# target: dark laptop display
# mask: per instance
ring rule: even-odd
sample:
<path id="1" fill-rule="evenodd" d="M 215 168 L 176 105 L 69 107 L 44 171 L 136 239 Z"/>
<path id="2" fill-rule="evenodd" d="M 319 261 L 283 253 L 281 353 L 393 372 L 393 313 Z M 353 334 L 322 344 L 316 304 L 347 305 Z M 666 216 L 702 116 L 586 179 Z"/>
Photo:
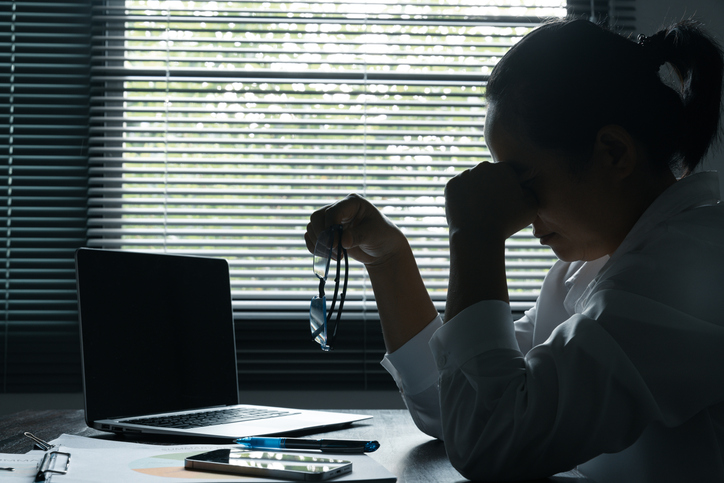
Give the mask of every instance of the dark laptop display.
<path id="1" fill-rule="evenodd" d="M 91 421 L 213 406 L 238 404 L 237 375 L 233 323 L 216 323 L 233 320 L 229 284 L 229 264 L 222 259 L 105 251 L 80 250 L 77 255 L 84 272 L 78 283 L 79 296 L 82 300 L 81 313 L 87 418 Z M 95 319 L 104 322 L 84 324 Z"/>
<path id="2" fill-rule="evenodd" d="M 82 248 L 76 252 L 76 268 L 80 321 L 86 421 L 89 426 L 109 431 L 193 435 L 225 438 L 267 434 L 278 434 L 305 429 L 342 426 L 370 417 L 363 415 L 260 406 L 239 405 L 235 336 L 228 263 L 224 259 Z M 173 419 L 169 413 L 182 412 Z"/>

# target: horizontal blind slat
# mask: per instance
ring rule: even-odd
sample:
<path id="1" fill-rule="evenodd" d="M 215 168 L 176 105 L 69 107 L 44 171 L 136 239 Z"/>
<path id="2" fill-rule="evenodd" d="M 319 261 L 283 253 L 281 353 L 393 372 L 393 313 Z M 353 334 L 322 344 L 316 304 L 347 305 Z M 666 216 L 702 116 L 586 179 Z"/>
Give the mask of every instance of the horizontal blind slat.
<path id="1" fill-rule="evenodd" d="M 21 1 L 13 3 L 11 10 L 0 9 L 0 21 L 5 27 L 0 34 L 0 154 L 4 161 L 0 171 L 0 270 L 3 274 L 4 315 L 0 319 L 0 353 L 4 362 L 0 375 L 0 392 L 61 392 L 81 390 L 77 305 L 75 287 L 74 254 L 76 249 L 86 243 L 87 199 L 87 155 L 90 94 L 90 1 L 79 0 L 56 2 Z"/>

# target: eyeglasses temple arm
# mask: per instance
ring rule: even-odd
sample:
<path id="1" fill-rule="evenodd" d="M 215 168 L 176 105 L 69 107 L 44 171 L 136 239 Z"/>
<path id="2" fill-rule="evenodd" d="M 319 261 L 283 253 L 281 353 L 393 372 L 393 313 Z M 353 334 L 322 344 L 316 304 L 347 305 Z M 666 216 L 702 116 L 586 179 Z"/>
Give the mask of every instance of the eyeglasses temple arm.
<path id="1" fill-rule="evenodd" d="M 342 248 L 338 252 L 338 261 L 343 252 L 345 266 L 344 279 L 341 293 L 339 299 L 339 307 L 337 311 L 334 327 L 331 335 L 328 335 L 329 345 L 332 345 L 336 337 L 336 333 L 339 325 L 339 321 L 342 313 L 345 300 L 348 281 L 348 258 L 347 251 Z M 339 277 L 340 265 L 338 262 L 337 269 L 337 276 L 336 281 Z M 337 288 L 339 284 L 335 283 L 335 300 L 337 297 Z"/>

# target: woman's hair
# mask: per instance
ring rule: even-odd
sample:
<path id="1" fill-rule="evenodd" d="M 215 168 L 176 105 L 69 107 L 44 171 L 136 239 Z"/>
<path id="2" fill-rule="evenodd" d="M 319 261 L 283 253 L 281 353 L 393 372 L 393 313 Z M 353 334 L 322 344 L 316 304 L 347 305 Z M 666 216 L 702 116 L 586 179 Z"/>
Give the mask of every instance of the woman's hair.
<path id="1" fill-rule="evenodd" d="M 581 160 L 583 154 L 590 154 L 599 129 L 610 124 L 619 125 L 646 146 L 655 166 L 690 173 L 700 162 L 719 132 L 723 64 L 721 49 L 693 20 L 680 22 L 649 37 L 640 36 L 636 42 L 586 20 L 566 19 L 545 24 L 529 34 L 506 53 L 491 74 L 487 87 L 487 100 L 499 106 L 498 111 L 538 145 L 568 153 Z M 670 65 L 678 78 L 674 88 L 666 84 L 658 72 L 665 62 Z"/>

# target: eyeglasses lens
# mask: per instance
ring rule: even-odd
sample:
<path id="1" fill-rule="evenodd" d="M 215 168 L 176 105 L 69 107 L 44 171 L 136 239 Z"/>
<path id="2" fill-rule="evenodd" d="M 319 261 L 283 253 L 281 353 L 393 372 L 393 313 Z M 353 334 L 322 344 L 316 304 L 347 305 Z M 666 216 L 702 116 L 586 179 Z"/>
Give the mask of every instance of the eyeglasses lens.
<path id="1" fill-rule="evenodd" d="M 313 272 L 321 279 L 326 279 L 328 274 L 330 263 L 332 256 L 332 247 L 334 239 L 334 231 L 328 230 L 321 234 L 316 244 L 313 256 Z"/>
<path id="2" fill-rule="evenodd" d="M 325 350 L 328 350 L 327 340 L 326 308 L 326 297 L 314 297 L 311 302 L 310 311 L 310 328 L 315 341 Z"/>

